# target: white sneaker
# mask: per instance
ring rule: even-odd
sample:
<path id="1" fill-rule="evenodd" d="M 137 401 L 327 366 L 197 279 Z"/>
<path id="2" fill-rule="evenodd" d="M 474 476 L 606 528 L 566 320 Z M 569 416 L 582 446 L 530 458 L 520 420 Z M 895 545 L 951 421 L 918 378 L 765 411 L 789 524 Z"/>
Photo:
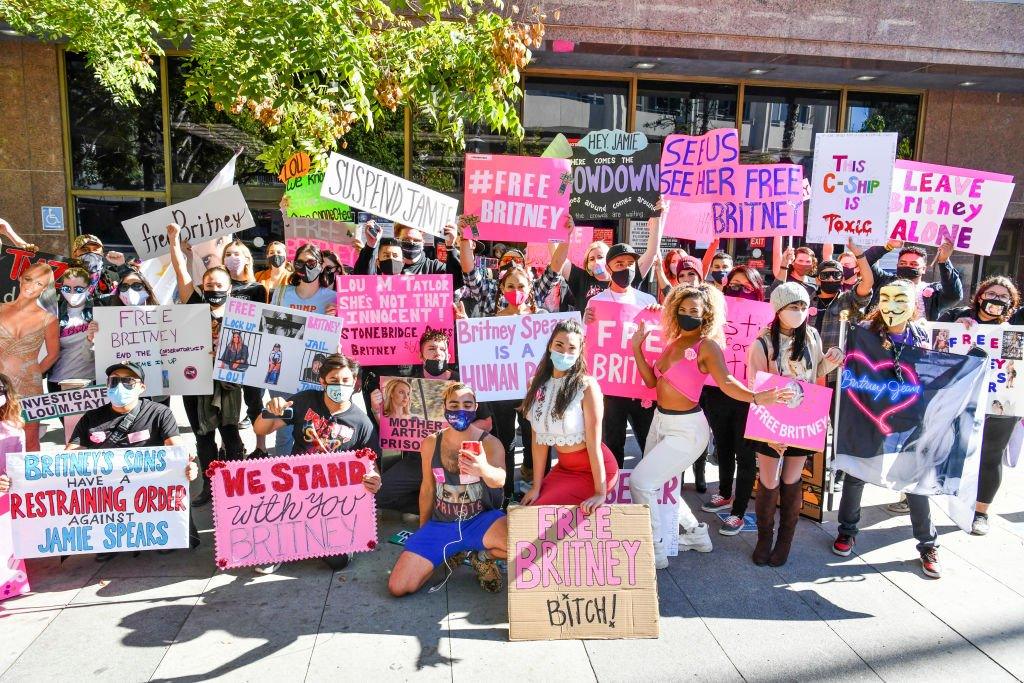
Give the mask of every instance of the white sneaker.
<path id="1" fill-rule="evenodd" d="M 655 547 L 655 567 L 657 570 L 666 569 L 669 563 L 667 555 L 663 550 L 659 551 L 659 548 Z"/>
<path id="2" fill-rule="evenodd" d="M 274 574 L 280 567 L 282 563 L 277 563 L 269 565 L 256 567 L 253 570 L 257 573 L 263 575 L 267 575 Z"/>
<path id="3" fill-rule="evenodd" d="M 713 547 L 710 537 L 707 523 L 700 523 L 696 528 L 689 530 L 685 530 L 679 535 L 678 544 L 680 553 L 685 551 L 692 550 L 706 553 L 712 551 Z"/>

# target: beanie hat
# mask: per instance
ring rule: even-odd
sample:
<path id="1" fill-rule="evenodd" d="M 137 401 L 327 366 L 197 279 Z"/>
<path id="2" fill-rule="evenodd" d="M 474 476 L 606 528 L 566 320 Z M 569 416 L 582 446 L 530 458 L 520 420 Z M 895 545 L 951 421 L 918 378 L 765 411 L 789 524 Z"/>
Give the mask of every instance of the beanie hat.
<path id="1" fill-rule="evenodd" d="M 794 282 L 785 282 L 774 289 L 771 294 L 770 301 L 774 311 L 776 312 L 793 303 L 802 301 L 809 306 L 810 302 L 806 288 L 801 284 Z"/>
<path id="2" fill-rule="evenodd" d="M 686 270 L 694 270 L 702 280 L 704 276 L 702 261 L 690 255 L 685 255 L 679 259 L 676 265 L 676 276 L 680 275 Z"/>

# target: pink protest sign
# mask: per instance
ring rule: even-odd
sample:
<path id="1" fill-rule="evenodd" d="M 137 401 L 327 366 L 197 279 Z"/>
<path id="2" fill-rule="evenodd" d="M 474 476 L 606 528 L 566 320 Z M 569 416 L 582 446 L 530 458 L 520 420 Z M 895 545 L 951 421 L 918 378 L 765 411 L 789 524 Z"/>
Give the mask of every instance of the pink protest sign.
<path id="1" fill-rule="evenodd" d="M 560 241 L 566 238 L 565 224 L 572 187 L 570 160 L 553 158 L 467 154 L 465 164 L 466 187 L 464 213 L 478 218 L 476 225 L 470 228 L 466 236 L 475 239 L 518 242 L 537 242 Z"/>
<path id="2" fill-rule="evenodd" d="M 375 500 L 362 483 L 363 476 L 374 469 L 375 454 L 366 449 L 358 452 L 331 453 L 255 459 L 212 464 L 213 512 L 217 566 L 221 569 L 268 564 L 372 550 L 377 545 L 377 533 Z"/>
<path id="3" fill-rule="evenodd" d="M 908 242 L 936 246 L 948 239 L 957 250 L 982 255 L 990 255 L 1014 188 L 1013 177 L 1008 175 L 902 160 L 897 160 L 894 167 L 889 212 L 890 237 Z"/>
<path id="4" fill-rule="evenodd" d="M 443 395 L 448 380 L 399 377 L 381 377 L 380 382 L 380 405 L 372 406 L 377 413 L 380 432 L 381 449 L 408 451 L 418 451 L 424 439 L 445 427 Z"/>
<path id="5" fill-rule="evenodd" d="M 454 328 L 453 287 L 451 275 L 385 275 L 341 276 L 337 278 L 337 316 L 342 320 L 341 341 L 342 352 L 365 366 L 419 364 L 419 337 L 428 330 L 439 330 L 452 337 Z M 454 344 L 449 344 L 449 351 L 454 350 Z"/>
<path id="6" fill-rule="evenodd" d="M 585 267 L 584 260 L 587 248 L 593 241 L 594 227 L 575 225 L 568 235 L 568 260 L 581 268 Z M 545 268 L 550 261 L 552 246 L 546 243 L 529 243 L 527 247 L 527 261 L 531 267 Z"/>
<path id="7" fill-rule="evenodd" d="M 715 238 L 745 238 L 766 236 L 799 235 L 803 233 L 803 172 L 801 166 L 794 164 L 768 164 L 746 165 L 739 163 L 740 145 L 738 131 L 734 129 L 715 129 L 702 136 L 670 135 L 664 143 L 660 169 L 660 191 L 664 210 L 662 216 L 665 235 L 707 242 Z"/>
<path id="8" fill-rule="evenodd" d="M 753 301 L 735 297 L 726 297 L 726 322 L 723 328 L 725 343 L 723 351 L 728 372 L 749 387 L 747 364 L 748 348 L 763 328 L 770 324 L 774 317 L 774 313 L 770 304 L 766 302 Z M 705 384 L 717 385 L 709 374 Z"/>
<path id="9" fill-rule="evenodd" d="M 336 254 L 344 265 L 353 267 L 359 254 L 353 245 L 356 228 L 355 224 L 350 222 L 322 219 L 286 217 L 284 226 L 285 238 L 288 259 L 293 260 L 298 249 L 305 244 L 313 244 L 323 251 L 331 251 Z"/>
<path id="10" fill-rule="evenodd" d="M 778 388 L 792 388 L 795 393 L 795 398 L 786 404 L 760 405 L 750 404 L 744 438 L 764 442 L 782 443 L 787 446 L 816 451 L 824 449 L 828 427 L 832 390 L 823 386 L 808 383 L 773 374 L 758 371 L 753 389 L 757 391 Z"/>
<path id="11" fill-rule="evenodd" d="M 614 396 L 652 400 L 656 398 L 656 390 L 645 385 L 637 368 L 632 349 L 631 339 L 640 321 L 644 321 L 651 332 L 644 346 L 645 357 L 651 365 L 659 358 L 663 350 L 663 342 L 660 336 L 661 325 L 659 312 L 651 311 L 639 306 L 592 299 L 588 305 L 594 316 L 594 321 L 587 325 L 585 349 L 589 371 L 597 380 L 604 394 Z"/>
<path id="12" fill-rule="evenodd" d="M 29 592 L 30 588 L 24 560 L 16 559 L 12 542 L 13 536 L 10 511 L 10 494 L 1 494 L 0 499 L 0 601 L 18 596 Z M 24 450 L 23 438 L 19 436 L 7 435 L 0 437 L 0 472 L 6 472 L 6 452 L 19 452 Z M 0 431 L 5 427 L 0 425 Z"/>

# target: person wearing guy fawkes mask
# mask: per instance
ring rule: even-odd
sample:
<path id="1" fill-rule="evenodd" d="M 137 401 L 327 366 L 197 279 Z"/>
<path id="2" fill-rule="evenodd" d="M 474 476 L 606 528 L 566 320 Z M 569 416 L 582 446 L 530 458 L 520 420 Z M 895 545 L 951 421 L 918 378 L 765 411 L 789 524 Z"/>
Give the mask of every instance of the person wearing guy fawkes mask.
<path id="1" fill-rule="evenodd" d="M 816 275 L 817 289 L 815 294 L 811 299 L 811 308 L 817 312 L 809 318 L 811 324 L 818 330 L 824 348 L 831 348 L 839 344 L 841 325 L 841 313 L 846 310 L 849 314 L 849 323 L 854 324 L 864 316 L 866 308 L 870 301 L 874 282 L 871 268 L 863 267 L 864 276 L 854 289 L 843 291 L 844 270 L 842 266 L 837 260 L 827 260 L 819 263 Z M 867 266 L 863 251 L 850 240 L 848 247 L 862 266 Z M 833 389 L 839 372 L 834 370 L 826 376 L 826 384 Z"/>
<path id="2" fill-rule="evenodd" d="M 906 245 L 899 239 L 890 239 L 885 246 L 876 246 L 868 248 L 864 253 L 868 263 L 874 272 L 875 284 L 875 302 L 878 298 L 878 292 L 883 286 L 897 278 L 909 281 L 913 284 L 917 293 L 915 319 L 937 320 L 942 311 L 963 299 L 964 293 L 961 275 L 949 260 L 954 249 L 953 244 L 947 239 L 938 248 L 935 263 L 940 269 L 940 282 L 928 282 L 923 279 L 928 269 L 927 252 L 917 245 Z M 883 270 L 875 263 L 887 253 L 899 249 L 897 267 L 895 273 Z"/>
<path id="3" fill-rule="evenodd" d="M 452 274 L 455 290 L 463 285 L 462 270 L 459 259 L 459 251 L 455 245 L 456 233 L 455 227 L 450 225 L 445 227 L 444 236 L 446 247 L 446 261 L 428 258 L 424 251 L 425 238 L 423 232 L 413 227 L 395 224 L 395 237 L 400 247 L 402 256 L 402 266 L 400 274 Z M 378 250 L 384 244 L 380 228 L 372 221 L 368 221 L 364 226 L 365 245 L 360 252 L 353 270 L 354 274 L 379 274 L 378 267 L 384 261 L 377 254 Z"/>

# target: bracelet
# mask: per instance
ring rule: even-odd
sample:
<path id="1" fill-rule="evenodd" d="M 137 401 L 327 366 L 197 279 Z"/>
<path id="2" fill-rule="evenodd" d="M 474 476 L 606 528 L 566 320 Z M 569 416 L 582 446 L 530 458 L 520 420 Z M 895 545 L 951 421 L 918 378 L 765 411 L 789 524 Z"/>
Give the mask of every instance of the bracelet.
<path id="1" fill-rule="evenodd" d="M 753 399 L 752 401 L 753 405 L 759 405 L 758 400 L 759 392 L 753 392 Z"/>

